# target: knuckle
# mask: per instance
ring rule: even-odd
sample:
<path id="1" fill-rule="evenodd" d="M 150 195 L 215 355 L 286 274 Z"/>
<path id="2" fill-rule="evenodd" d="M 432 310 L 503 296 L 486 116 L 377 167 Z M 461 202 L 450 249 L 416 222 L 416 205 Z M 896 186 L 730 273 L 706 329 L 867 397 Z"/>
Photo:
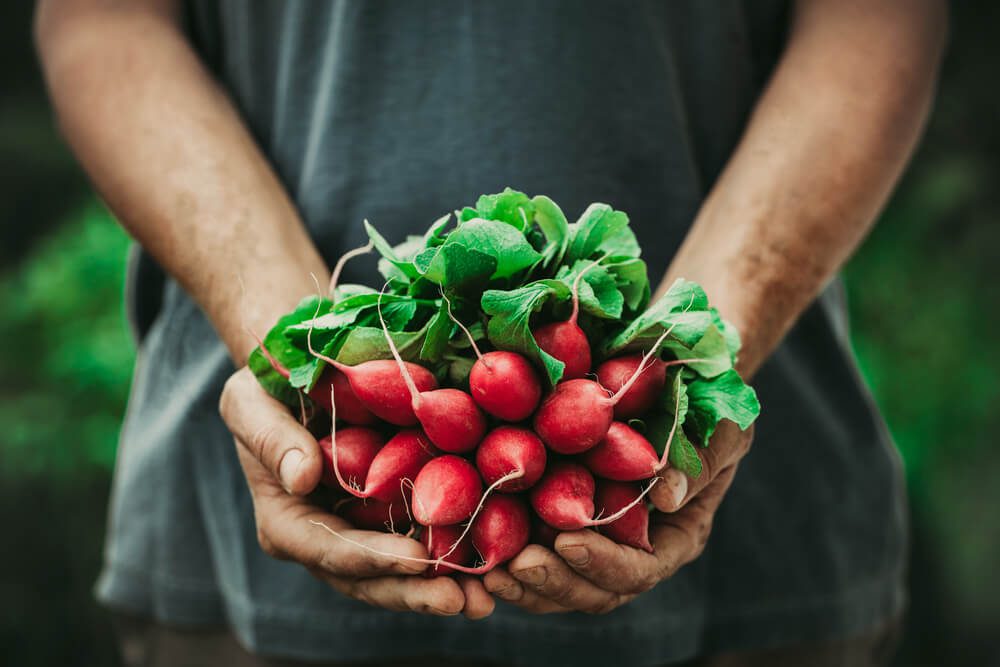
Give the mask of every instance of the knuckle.
<path id="1" fill-rule="evenodd" d="M 256 458 L 263 463 L 267 464 L 269 461 L 268 457 L 272 455 L 277 442 L 279 429 L 274 423 L 267 423 L 252 432 L 246 442 L 247 447 Z"/>
<path id="2" fill-rule="evenodd" d="M 228 421 L 233 412 L 245 384 L 245 375 L 241 370 L 229 376 L 224 385 L 219 398 L 219 411 L 224 420 Z"/>
<path id="3" fill-rule="evenodd" d="M 269 535 L 266 526 L 258 519 L 256 534 L 258 543 L 262 551 L 269 556 L 273 558 L 279 558 L 280 552 L 276 545 Z"/>

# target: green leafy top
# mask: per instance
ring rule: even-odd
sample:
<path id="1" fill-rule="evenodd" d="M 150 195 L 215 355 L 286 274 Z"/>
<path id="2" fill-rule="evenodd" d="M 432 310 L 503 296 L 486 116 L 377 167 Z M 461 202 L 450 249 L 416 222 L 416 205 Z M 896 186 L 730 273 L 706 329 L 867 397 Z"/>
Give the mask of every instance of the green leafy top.
<path id="1" fill-rule="evenodd" d="M 670 330 L 658 353 L 668 360 L 687 360 L 672 367 L 669 396 L 642 424 L 653 441 L 669 432 L 679 392 L 684 405 L 670 455 L 672 464 L 695 476 L 701 471 L 694 444 L 707 445 L 720 419 L 729 419 L 746 429 L 760 411 L 756 396 L 733 369 L 741 343 L 735 328 L 723 320 L 699 284 L 680 279 L 652 304 L 646 265 L 626 214 L 602 203 L 593 203 L 571 224 L 556 203 L 542 194 L 533 197 L 509 188 L 499 193 L 480 196 L 475 204 L 435 220 L 423 235 L 413 235 L 394 246 L 365 220 L 365 229 L 380 257 L 379 269 L 389 282 L 381 295 L 367 286 L 341 285 L 333 301 L 310 296 L 276 324 L 263 341 L 274 358 L 289 371 L 286 380 L 257 349 L 249 364 L 269 393 L 291 405 L 299 405 L 299 390 L 308 392 L 322 373 L 325 364 L 308 351 L 307 336 L 323 354 L 349 364 L 390 356 L 375 310 L 381 298 L 382 315 L 403 356 L 431 368 L 444 383 L 462 384 L 474 359 L 466 338 L 449 317 L 441 295 L 448 295 L 455 315 L 489 347 L 519 352 L 537 364 L 552 385 L 560 381 L 565 365 L 539 348 L 531 331 L 539 325 L 568 317 L 574 280 L 583 273 L 579 283 L 580 323 L 591 342 L 596 362 L 621 353 L 647 350 L 661 334 Z"/>

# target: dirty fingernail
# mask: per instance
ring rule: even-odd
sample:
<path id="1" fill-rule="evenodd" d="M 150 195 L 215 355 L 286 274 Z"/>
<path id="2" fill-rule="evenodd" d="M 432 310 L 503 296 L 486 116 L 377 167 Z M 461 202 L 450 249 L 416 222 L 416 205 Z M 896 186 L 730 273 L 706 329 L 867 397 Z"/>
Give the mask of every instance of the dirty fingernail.
<path id="1" fill-rule="evenodd" d="M 582 566 L 587 564 L 590 560 L 590 553 L 588 549 L 581 545 L 574 545 L 563 548 L 559 550 L 560 555 L 569 563 L 575 566 Z"/>
<path id="2" fill-rule="evenodd" d="M 443 616 L 455 616 L 460 612 L 455 612 L 443 610 L 432 606 L 427 607 L 428 612 L 434 615 Z"/>
<path id="3" fill-rule="evenodd" d="M 498 597 L 506 601 L 515 601 L 519 599 L 523 596 L 523 591 L 518 583 L 512 583 L 493 592 Z"/>
<path id="4" fill-rule="evenodd" d="M 293 449 L 284 454 L 279 465 L 279 474 L 281 482 L 287 492 L 292 493 L 293 486 L 295 481 L 296 473 L 304 458 L 303 453 L 297 449 Z"/>
<path id="5" fill-rule="evenodd" d="M 511 573 L 518 579 L 534 586 L 539 586 L 545 583 L 547 579 L 547 572 L 545 567 L 540 566 L 528 568 Z"/>

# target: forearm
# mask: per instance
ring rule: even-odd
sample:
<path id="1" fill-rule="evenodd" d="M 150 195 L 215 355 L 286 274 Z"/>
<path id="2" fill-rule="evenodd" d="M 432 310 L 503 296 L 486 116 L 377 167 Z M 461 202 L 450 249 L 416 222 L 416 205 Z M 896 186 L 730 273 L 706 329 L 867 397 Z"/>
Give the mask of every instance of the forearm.
<path id="1" fill-rule="evenodd" d="M 237 363 L 242 363 L 254 345 L 243 324 L 262 333 L 303 295 L 314 290 L 310 271 L 323 280 L 326 269 L 286 193 L 223 92 L 208 75 L 180 31 L 169 2 L 62 2 L 41 2 L 36 29 L 43 68 L 63 133 L 93 182 L 123 225 L 184 287 L 207 314 Z"/>
<path id="2" fill-rule="evenodd" d="M 792 27 L 788 47 L 753 115 L 741 143 L 707 199 L 659 289 L 681 276 L 700 282 L 726 318 L 737 324 L 745 340 L 739 370 L 750 376 L 777 345 L 793 323 L 855 249 L 873 223 L 916 144 L 931 103 L 939 58 L 943 49 L 945 17 L 943 3 L 932 0 L 895 1 L 814 0 L 800 3 Z"/>

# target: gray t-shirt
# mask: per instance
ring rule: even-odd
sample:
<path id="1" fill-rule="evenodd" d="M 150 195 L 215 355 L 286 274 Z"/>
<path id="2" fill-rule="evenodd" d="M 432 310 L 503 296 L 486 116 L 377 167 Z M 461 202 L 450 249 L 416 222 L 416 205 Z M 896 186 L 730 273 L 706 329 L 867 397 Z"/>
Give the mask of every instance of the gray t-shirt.
<path id="1" fill-rule="evenodd" d="M 836 282 L 804 316 L 755 380 L 763 408 L 754 445 L 719 512 L 704 556 L 668 581 L 611 614 L 531 616 L 501 603 L 492 617 L 480 622 L 387 612 L 344 598 L 292 563 L 271 560 L 258 549 L 248 490 L 216 407 L 221 385 L 233 369 L 221 344 L 196 304 L 142 255 L 130 282 L 130 303 L 142 342 L 121 442 L 108 535 L 107 562 L 97 590 L 106 604 L 180 624 L 228 622 L 246 646 L 265 654 L 312 659 L 357 659 L 433 653 L 483 657 L 521 664 L 659 664 L 703 653 L 852 634 L 898 613 L 903 604 L 905 503 L 898 460 L 850 353 L 842 291 Z M 654 279 L 661 275 L 735 144 L 782 47 L 788 8 L 761 0 L 643 2 L 498 0 L 419 2 L 198 1 L 190 3 L 190 33 L 205 61 L 231 95 L 280 175 L 327 260 L 364 242 L 360 220 L 370 218 L 393 242 L 425 226 L 439 214 L 507 186 L 552 196 L 572 218 L 591 201 L 603 201 L 629 213 Z M 378 284 L 373 260 L 349 263 L 345 281 Z"/>

